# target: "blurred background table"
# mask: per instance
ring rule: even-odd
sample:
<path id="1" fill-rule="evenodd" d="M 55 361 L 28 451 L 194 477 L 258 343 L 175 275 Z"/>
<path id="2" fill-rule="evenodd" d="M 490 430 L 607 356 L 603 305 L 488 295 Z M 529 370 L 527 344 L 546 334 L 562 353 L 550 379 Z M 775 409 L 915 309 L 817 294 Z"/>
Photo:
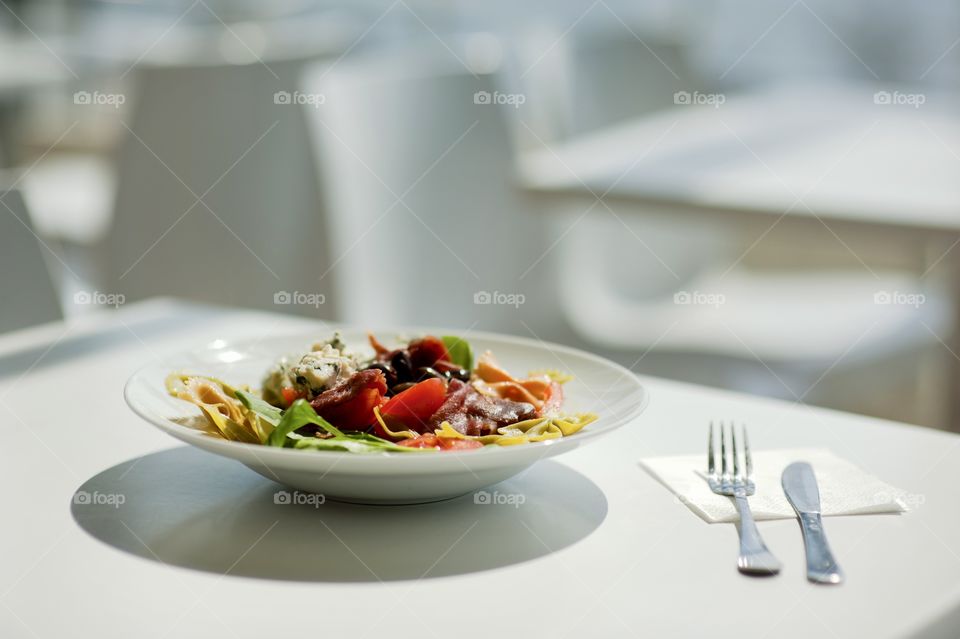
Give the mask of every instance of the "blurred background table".
<path id="1" fill-rule="evenodd" d="M 783 216 L 812 219 L 816 223 L 852 223 L 896 231 L 916 231 L 931 234 L 960 234 L 960 182 L 957 178 L 960 96 L 943 93 L 907 94 L 904 89 L 842 85 L 790 85 L 756 92 L 701 94 L 719 104 L 681 104 L 650 117 L 626 122 L 526 154 L 522 159 L 523 185 L 532 192 L 544 196 L 581 196 L 592 202 L 599 193 L 606 199 L 700 215 L 761 216 L 771 221 Z M 916 103 L 896 102 L 912 98 Z"/>
<path id="2" fill-rule="evenodd" d="M 732 93 L 678 92 L 674 107 L 529 151 L 519 157 L 520 183 L 554 222 L 570 253 L 579 254 L 599 239 L 587 223 L 607 225 L 606 236 L 620 232 L 611 249 L 627 271 L 646 282 L 633 299 L 607 274 L 612 265 L 585 260 L 561 262 L 562 298 L 575 326 L 593 341 L 613 349 L 698 350 L 727 358 L 717 367 L 730 371 L 730 358 L 759 360 L 779 378 L 763 392 L 798 397 L 815 385 L 820 372 L 809 376 L 798 370 L 830 368 L 842 360 L 880 361 L 901 348 L 917 351 L 936 344 L 921 373 L 914 375 L 920 399 L 898 399 L 899 404 L 945 405 L 932 397 L 960 388 L 960 360 L 942 345 L 959 343 L 953 334 L 960 281 L 960 159 L 960 97 L 950 92 L 908 93 L 906 89 L 873 85 L 800 83 Z M 960 424 L 960 404 L 950 398 L 951 410 L 936 416 L 929 412 L 919 421 Z M 706 305 L 687 298 L 699 293 L 722 301 Z M 678 315 L 676 294 L 687 307 Z M 857 373 L 869 379 L 871 364 Z"/>

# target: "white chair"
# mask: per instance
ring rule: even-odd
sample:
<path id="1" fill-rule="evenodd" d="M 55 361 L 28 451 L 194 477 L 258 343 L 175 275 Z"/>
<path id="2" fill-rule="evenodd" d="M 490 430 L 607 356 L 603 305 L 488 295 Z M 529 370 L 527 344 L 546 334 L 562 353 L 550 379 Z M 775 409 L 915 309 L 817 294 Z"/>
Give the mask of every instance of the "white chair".
<path id="1" fill-rule="evenodd" d="M 630 27 L 616 22 L 604 28 L 579 28 L 563 36 L 550 31 L 531 33 L 515 42 L 508 57 L 509 82 L 515 91 L 522 92 L 527 98 L 522 125 L 514 126 L 519 148 L 540 148 L 542 141 L 554 142 L 673 106 L 675 91 L 704 90 L 705 82 L 693 68 L 689 56 L 689 47 L 665 31 L 651 33 L 635 25 Z"/>
<path id="2" fill-rule="evenodd" d="M 22 187 L 24 197 L 27 201 L 37 233 L 41 236 L 58 242 L 86 247 L 94 245 L 101 240 L 109 228 L 112 202 L 116 189 L 114 168 L 106 157 L 92 153 L 75 153 L 59 152 L 50 154 L 23 174 Z"/>
<path id="3" fill-rule="evenodd" d="M 334 302 L 320 277 L 329 264 L 330 248 L 303 111 L 295 102 L 299 76 L 304 58 L 235 65 L 219 63 L 141 67 L 137 79 L 138 90 L 133 118 L 119 155 L 119 188 L 116 199 L 114 221 L 101 252 L 105 262 L 104 288 L 125 294 L 129 300 L 158 295 L 173 295 L 210 302 L 325 316 L 334 314 Z M 294 292 L 311 294 L 308 303 L 298 304 Z"/>
<path id="4" fill-rule="evenodd" d="M 0 185 L 0 295 L 4 301 L 3 310 L 0 314 L 0 333 L 60 319 L 62 314 L 57 292 L 43 253 L 43 249 L 32 229 L 31 222 L 21 195 L 17 190 L 5 190 Z"/>
<path id="5" fill-rule="evenodd" d="M 804 268 L 786 269 L 730 268 L 739 254 L 708 251 L 681 235 L 649 234 L 657 216 L 627 216 L 622 219 L 664 259 L 661 265 L 620 222 L 602 215 L 581 225 L 557 249 L 580 256 L 580 261 L 556 261 L 562 308 L 574 331 L 590 347 L 621 353 L 620 359 L 644 371 L 758 393 L 903 419 L 945 426 L 940 408 L 922 404 L 930 396 L 927 377 L 915 374 L 906 381 L 896 372 L 926 365 L 934 335 L 950 335 L 952 313 L 948 297 L 934 285 L 904 271 L 888 269 L 873 274 L 862 268 Z M 667 267 L 677 275 L 663 276 Z M 701 259 L 699 268 L 690 256 Z M 703 238 L 702 227 L 694 238 Z"/>
<path id="6" fill-rule="evenodd" d="M 496 87 L 490 69 L 473 74 L 445 49 L 428 46 L 378 51 L 339 62 L 335 67 L 316 66 L 304 76 L 303 90 L 328 96 L 322 109 L 308 110 L 330 209 L 337 212 L 330 230 L 336 253 L 330 277 L 334 278 L 344 320 L 353 322 L 474 326 L 526 333 L 521 320 L 539 333 L 542 315 L 532 315 L 554 303 L 539 270 L 524 274 L 545 249 L 538 221 L 515 189 L 511 147 L 503 110 L 512 107 L 485 103 Z"/>

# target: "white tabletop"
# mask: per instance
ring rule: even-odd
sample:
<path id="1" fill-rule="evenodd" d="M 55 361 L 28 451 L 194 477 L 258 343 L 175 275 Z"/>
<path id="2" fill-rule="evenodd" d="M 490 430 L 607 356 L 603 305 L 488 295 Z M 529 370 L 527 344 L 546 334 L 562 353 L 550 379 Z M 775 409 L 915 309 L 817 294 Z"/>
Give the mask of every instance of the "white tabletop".
<path id="1" fill-rule="evenodd" d="M 599 194 L 647 205 L 678 206 L 699 212 L 717 210 L 780 216 L 784 214 L 926 230 L 960 231 L 960 120 L 957 96 L 879 87 L 860 88 L 815 86 L 766 90 L 755 94 L 722 95 L 722 104 L 683 104 L 659 113 L 526 154 L 521 160 L 524 185 L 537 194 L 579 194 L 592 201 Z"/>
<path id="2" fill-rule="evenodd" d="M 273 505 L 274 485 L 234 462 L 186 448 L 141 421 L 124 404 L 120 392 L 128 374 L 143 364 L 216 339 L 303 330 L 306 320 L 153 301 L 104 314 L 0 337 L 0 409 L 6 444 L 0 448 L 0 470 L 7 481 L 4 524 L 0 529 L 0 637 L 274 637 L 707 636 L 853 636 L 958 635 L 960 626 L 960 437 L 910 426 L 648 378 L 651 402 L 643 417 L 590 446 L 540 464 L 496 489 L 526 496 L 521 506 L 476 506 L 471 498 L 414 507 L 366 507 L 327 503 L 317 508 Z M 905 491 L 917 507 L 906 515 L 828 518 L 830 541 L 849 578 L 841 587 L 815 587 L 804 580 L 801 536 L 794 520 L 761 523 L 766 542 L 785 562 L 785 572 L 773 579 L 747 579 L 735 571 L 736 531 L 731 525 L 706 525 L 640 469 L 636 460 L 647 455 L 697 452 L 703 447 L 707 420 L 720 417 L 747 421 L 755 448 L 826 447 Z M 75 493 L 123 496 L 120 507 L 73 504 Z"/>

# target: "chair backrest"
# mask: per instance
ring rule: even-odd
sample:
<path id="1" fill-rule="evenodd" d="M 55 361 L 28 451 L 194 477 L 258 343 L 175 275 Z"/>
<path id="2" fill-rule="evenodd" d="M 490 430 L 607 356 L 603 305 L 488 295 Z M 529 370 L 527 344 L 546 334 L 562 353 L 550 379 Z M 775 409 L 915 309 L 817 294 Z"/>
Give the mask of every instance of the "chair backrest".
<path id="1" fill-rule="evenodd" d="M 62 315 L 58 294 L 43 254 L 43 249 L 37 236 L 33 232 L 30 219 L 21 194 L 17 191 L 0 187 L 0 297 L 3 301 L 0 313 L 0 333 L 60 319 Z"/>
<path id="2" fill-rule="evenodd" d="M 147 66 L 138 70 L 138 89 L 133 119 L 119 155 L 115 222 L 106 239 L 104 285 L 132 300 L 156 295 L 173 295 L 218 303 L 326 316 L 333 314 L 332 305 L 296 304 L 293 292 L 313 294 L 314 301 L 326 295 L 319 278 L 329 254 L 324 216 L 303 113 L 305 106 L 298 103 L 297 82 L 305 60 L 291 59 L 241 65 Z"/>
<path id="3" fill-rule="evenodd" d="M 525 309 L 497 302 L 493 293 L 524 295 L 531 302 L 540 292 L 541 272 L 525 273 L 543 251 L 537 221 L 515 190 L 511 146 L 502 106 L 490 102 L 496 87 L 491 73 L 472 73 L 447 51 L 428 47 L 373 52 L 329 66 L 311 68 L 304 77 L 304 92 L 320 92 L 328 97 L 324 107 L 310 112 L 313 135 L 332 208 L 336 213 L 331 231 L 337 249 L 336 266 L 331 272 L 346 321 L 361 322 L 473 326 L 523 331 L 516 318 L 524 317 Z"/>
<path id="4" fill-rule="evenodd" d="M 512 49 L 511 66 L 514 87 L 526 95 L 525 125 L 516 129 L 520 147 L 539 149 L 543 141 L 552 142 L 578 135 L 675 105 L 674 92 L 703 90 L 704 81 L 692 68 L 687 49 L 668 35 L 649 33 L 636 34 L 636 29 L 616 23 L 608 28 L 577 30 L 563 37 L 545 33 L 534 34 L 529 43 L 521 43 Z"/>

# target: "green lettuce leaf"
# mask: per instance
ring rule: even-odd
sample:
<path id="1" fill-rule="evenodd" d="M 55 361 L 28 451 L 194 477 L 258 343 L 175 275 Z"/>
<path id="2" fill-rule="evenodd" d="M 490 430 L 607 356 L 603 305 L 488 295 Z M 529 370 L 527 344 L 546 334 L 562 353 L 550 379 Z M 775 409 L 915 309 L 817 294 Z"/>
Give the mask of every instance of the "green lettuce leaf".
<path id="1" fill-rule="evenodd" d="M 318 426 L 328 433 L 337 437 L 343 437 L 343 433 L 317 414 L 307 401 L 299 398 L 284 412 L 281 419 L 268 438 L 267 445 L 278 447 L 284 447 L 287 443 L 287 435 L 308 424 L 313 424 Z"/>
<path id="2" fill-rule="evenodd" d="M 465 340 L 459 337 L 446 335 L 441 338 L 453 363 L 471 372 L 473 368 L 473 353 L 470 344 Z"/>

